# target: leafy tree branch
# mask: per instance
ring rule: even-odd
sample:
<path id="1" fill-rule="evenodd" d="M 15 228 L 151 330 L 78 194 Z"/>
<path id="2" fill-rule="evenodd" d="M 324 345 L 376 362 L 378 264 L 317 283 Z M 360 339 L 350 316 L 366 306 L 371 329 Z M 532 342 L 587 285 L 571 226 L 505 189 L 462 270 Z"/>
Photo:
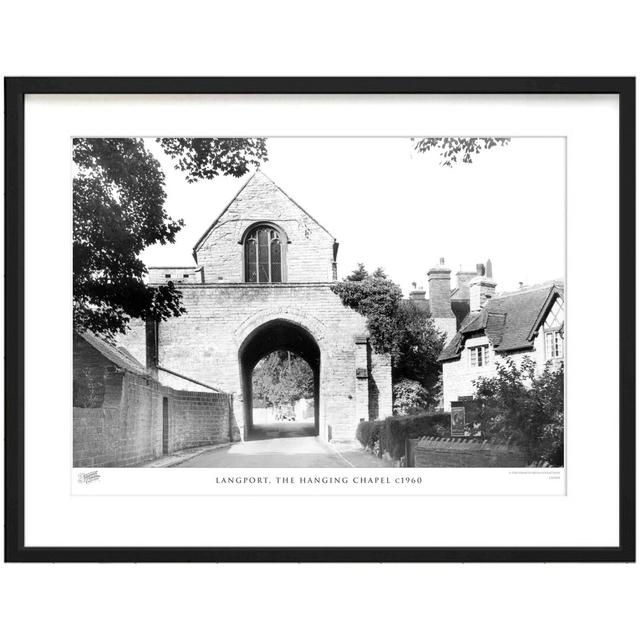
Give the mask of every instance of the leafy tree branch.
<path id="1" fill-rule="evenodd" d="M 414 147 L 417 152 L 421 153 L 425 153 L 435 149 L 440 151 L 441 165 L 451 167 L 456 163 L 460 162 L 469 164 L 473 162 L 473 158 L 482 151 L 491 149 L 497 146 L 503 147 L 509 144 L 511 139 L 507 137 L 425 137 L 427 138 L 414 139 Z"/>
<path id="2" fill-rule="evenodd" d="M 74 176 L 73 181 L 73 325 L 78 331 L 90 330 L 110 340 L 119 332 L 124 332 L 131 318 L 163 320 L 184 313 L 180 293 L 172 283 L 152 287 L 145 282 L 146 268 L 139 256 L 144 249 L 155 244 L 173 243 L 184 221 L 171 219 L 165 211 L 165 177 L 159 162 L 146 148 L 141 138 L 77 138 L 73 145 Z M 208 139 L 162 138 L 160 144 L 189 182 L 224 175 L 240 176 L 267 159 L 265 139 Z"/>
<path id="3" fill-rule="evenodd" d="M 474 382 L 475 390 L 474 399 L 480 403 L 480 429 L 482 436 L 498 441 L 508 441 L 518 445 L 524 449 L 530 462 L 544 461 L 553 466 L 562 466 L 564 453 L 564 368 L 547 363 L 543 372 L 537 376 L 535 370 L 535 362 L 526 356 L 519 367 L 510 357 L 505 364 L 497 364 L 497 376 L 489 378 L 480 378 Z"/>

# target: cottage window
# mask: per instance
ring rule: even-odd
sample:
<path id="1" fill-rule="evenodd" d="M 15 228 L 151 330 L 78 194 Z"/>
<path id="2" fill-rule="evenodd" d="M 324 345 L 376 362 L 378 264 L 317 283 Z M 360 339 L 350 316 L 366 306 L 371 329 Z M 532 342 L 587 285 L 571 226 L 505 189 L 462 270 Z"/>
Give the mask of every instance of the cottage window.
<path id="1" fill-rule="evenodd" d="M 489 350 L 488 345 L 480 345 L 482 346 L 472 347 L 469 349 L 470 359 L 470 363 L 472 367 L 482 367 L 487 365 L 489 360 Z"/>
<path id="2" fill-rule="evenodd" d="M 546 360 L 555 359 L 563 357 L 563 336 L 561 330 L 551 330 L 545 332 L 545 342 Z"/>
<path id="3" fill-rule="evenodd" d="M 274 228 L 267 226 L 261 226 L 252 230 L 247 236 L 245 240 L 245 281 L 256 283 L 278 283 L 283 281 L 282 248 L 282 240 L 279 232 Z"/>
<path id="4" fill-rule="evenodd" d="M 563 301 L 557 297 L 544 323 L 545 349 L 546 360 L 559 359 L 564 357 L 564 311 Z"/>

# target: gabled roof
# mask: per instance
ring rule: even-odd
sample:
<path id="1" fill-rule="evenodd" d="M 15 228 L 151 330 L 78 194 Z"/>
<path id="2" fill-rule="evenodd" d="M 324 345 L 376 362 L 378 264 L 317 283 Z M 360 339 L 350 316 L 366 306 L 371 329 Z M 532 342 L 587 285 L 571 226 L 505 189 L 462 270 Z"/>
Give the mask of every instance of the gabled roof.
<path id="1" fill-rule="evenodd" d="M 438 361 L 445 361 L 458 358 L 467 338 L 473 335 L 486 335 L 497 353 L 503 353 L 520 350 L 531 349 L 537 332 L 549 309 L 557 296 L 564 297 L 564 284 L 558 280 L 500 295 L 489 300 L 480 312 L 469 313 L 463 321 L 457 335 L 445 346 Z"/>
<path id="2" fill-rule="evenodd" d="M 147 369 L 125 349 L 121 347 L 115 347 L 89 331 L 81 333 L 75 332 L 77 336 L 86 341 L 87 343 L 115 365 L 120 368 L 139 375 L 148 375 Z"/>
<path id="3" fill-rule="evenodd" d="M 261 182 L 266 185 L 269 185 L 274 187 L 297 208 L 314 222 L 330 236 L 335 241 L 335 237 L 320 223 L 308 212 L 302 207 L 261 170 L 257 169 L 248 179 L 222 211 L 195 244 L 193 248 L 193 254 L 195 259 L 197 252 L 221 219 L 234 203 L 249 186 L 256 182 Z"/>

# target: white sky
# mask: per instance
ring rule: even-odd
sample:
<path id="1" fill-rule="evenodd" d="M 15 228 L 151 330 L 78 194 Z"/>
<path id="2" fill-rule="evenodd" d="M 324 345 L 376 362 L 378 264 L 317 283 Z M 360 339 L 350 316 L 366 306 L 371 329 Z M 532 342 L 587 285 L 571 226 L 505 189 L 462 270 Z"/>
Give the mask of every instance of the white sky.
<path id="1" fill-rule="evenodd" d="M 268 138 L 269 161 L 263 165 L 262 170 L 334 235 L 340 244 L 337 273 L 341 279 L 363 261 L 370 271 L 380 265 L 408 294 L 412 281 L 427 286 L 426 271 L 442 257 L 452 270 L 452 286 L 457 269 L 474 270 L 475 264 L 491 258 L 499 291 L 515 289 L 520 281 L 529 284 L 564 276 L 565 246 L 565 142 L 563 138 L 513 138 L 509 147 L 497 147 L 476 156 L 472 164 L 442 167 L 438 150 L 417 155 L 409 138 Z M 193 264 L 192 246 L 249 177 L 237 179 L 226 176 L 190 185 L 152 138 L 145 140 L 148 147 L 160 161 L 166 174 L 167 210 L 171 217 L 184 219 L 186 226 L 178 233 L 175 245 L 149 247 L 142 256 L 148 266 L 180 266 Z"/>

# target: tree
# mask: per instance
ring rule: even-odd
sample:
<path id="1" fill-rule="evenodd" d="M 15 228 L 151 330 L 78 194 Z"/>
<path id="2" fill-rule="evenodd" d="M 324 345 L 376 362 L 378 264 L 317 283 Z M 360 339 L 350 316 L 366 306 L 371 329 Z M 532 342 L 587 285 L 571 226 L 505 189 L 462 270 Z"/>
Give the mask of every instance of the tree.
<path id="1" fill-rule="evenodd" d="M 420 153 L 425 153 L 434 149 L 439 149 L 442 160 L 441 165 L 451 167 L 460 160 L 463 163 L 472 163 L 474 155 L 478 154 L 483 150 L 487 150 L 497 146 L 504 146 L 509 144 L 511 138 L 505 137 L 425 137 L 414 141 L 415 144 L 414 149 Z"/>
<path id="2" fill-rule="evenodd" d="M 310 398 L 314 396 L 314 376 L 310 366 L 304 359 L 291 352 L 279 350 L 272 353 L 265 357 L 255 368 L 253 374 L 253 395 L 255 399 L 259 399 L 269 406 L 280 406 L 286 404 L 292 404 L 303 398 Z"/>
<path id="3" fill-rule="evenodd" d="M 394 415 L 409 415 L 413 413 L 426 412 L 432 405 L 432 399 L 424 387 L 417 381 L 404 378 L 394 383 L 393 388 L 393 411 Z"/>
<path id="4" fill-rule="evenodd" d="M 258 168 L 267 158 L 266 140 L 262 138 L 158 138 L 157 140 L 167 155 L 178 162 L 174 167 L 185 173 L 187 181 L 191 183 L 203 179 L 212 179 L 220 175 L 229 175 L 240 178 L 252 168 Z"/>
<path id="5" fill-rule="evenodd" d="M 180 296 L 171 284 L 153 289 L 144 284 L 145 266 L 138 257 L 141 251 L 151 244 L 173 242 L 183 222 L 170 220 L 165 211 L 164 175 L 157 160 L 146 150 L 141 139 L 105 139 L 74 139 L 73 156 L 76 170 L 73 181 L 73 308 L 74 326 L 81 330 L 91 330 L 110 338 L 118 331 L 122 332 L 130 317 L 145 318 L 152 316 L 161 319 L 181 313 Z"/>
<path id="6" fill-rule="evenodd" d="M 365 267 L 363 263 L 358 263 L 356 269 L 349 275 L 344 278 L 345 281 L 354 282 L 360 282 L 369 276 L 369 274 Z"/>
<path id="7" fill-rule="evenodd" d="M 428 317 L 411 301 L 404 300 L 399 310 L 397 346 L 397 355 L 394 361 L 394 376 L 395 380 L 408 379 L 418 381 L 426 391 L 429 403 L 435 405 L 440 389 L 440 382 L 441 366 L 438 362 L 438 358 L 444 346 L 445 340 L 445 334 L 438 331 L 432 318 Z"/>
<path id="8" fill-rule="evenodd" d="M 370 334 L 371 344 L 376 352 L 389 354 L 393 357 L 398 356 L 398 349 L 400 302 L 402 298 L 402 291 L 398 285 L 387 279 L 376 278 L 368 275 L 361 280 L 348 280 L 332 284 L 331 288 L 341 299 L 343 304 L 357 311 L 367 318 L 367 326 Z"/>
<path id="9" fill-rule="evenodd" d="M 75 168 L 73 180 L 73 326 L 80 331 L 89 330 L 112 340 L 117 332 L 124 332 L 131 318 L 163 320 L 184 313 L 180 294 L 171 283 L 151 288 L 145 282 L 146 267 L 138 257 L 146 247 L 158 243 L 172 243 L 184 222 L 172 220 L 165 211 L 165 177 L 159 163 L 147 149 L 141 138 L 80 138 L 74 140 L 73 157 Z M 171 157 L 178 160 L 177 166 L 190 182 L 225 174 L 239 176 L 266 159 L 266 148 L 264 139 L 197 139 L 163 138 L 159 143 Z"/>
<path id="10" fill-rule="evenodd" d="M 564 367 L 554 368 L 549 362 L 540 376 L 535 376 L 535 363 L 527 356 L 519 367 L 509 357 L 504 364 L 496 364 L 497 376 L 490 378 L 480 378 L 474 382 L 475 389 L 474 398 L 480 405 L 479 421 L 481 436 L 498 441 L 509 441 L 523 448 L 527 455 L 528 462 L 544 461 L 553 466 L 562 466 L 564 453 Z"/>
<path id="11" fill-rule="evenodd" d="M 415 407 L 420 408 L 434 404 L 438 393 L 440 368 L 437 360 L 444 343 L 444 335 L 437 331 L 433 322 L 411 301 L 403 299 L 400 287 L 385 276 L 368 275 L 360 280 L 350 280 L 348 276 L 344 281 L 332 284 L 332 289 L 341 299 L 344 304 L 365 316 L 372 346 L 377 353 L 387 354 L 391 357 L 394 394 L 406 399 L 411 395 L 416 401 Z M 367 272 L 362 264 L 357 270 Z M 423 390 L 418 390 L 412 382 L 418 384 Z"/>

